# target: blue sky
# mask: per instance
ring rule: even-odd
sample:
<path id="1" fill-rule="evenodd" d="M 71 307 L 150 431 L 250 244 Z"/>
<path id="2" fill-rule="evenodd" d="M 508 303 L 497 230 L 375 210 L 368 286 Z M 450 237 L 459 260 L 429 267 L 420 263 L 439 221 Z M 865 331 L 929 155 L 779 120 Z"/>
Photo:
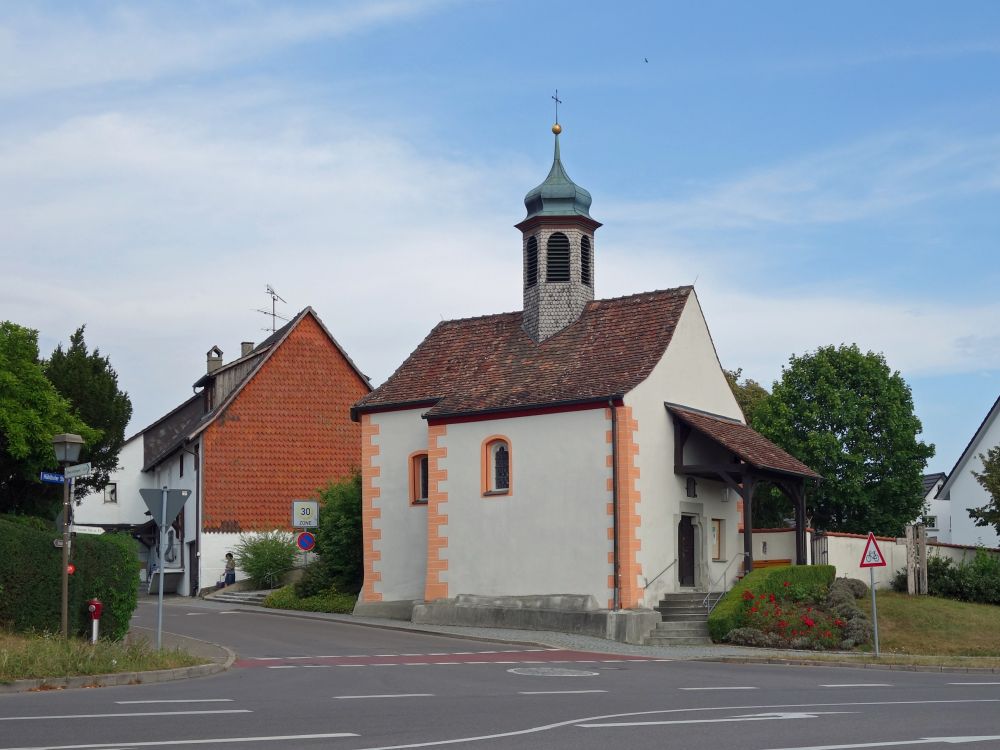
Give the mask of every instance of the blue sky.
<path id="1" fill-rule="evenodd" d="M 570 175 L 594 195 L 597 296 L 607 297 L 695 282 L 723 364 L 770 384 L 790 355 L 848 341 L 882 353 L 910 382 L 926 439 L 939 447 L 928 469 L 948 471 L 1000 391 L 1000 210 L 1000 4 L 981 3 L 648 3 L 506 2 L 9 4 L 0 9 L 0 247 L 5 284 L 0 316 L 39 329 L 43 352 L 87 322 L 89 342 L 109 354 L 134 402 L 136 430 L 187 397 L 212 344 L 235 357 L 241 340 L 263 338 L 264 284 L 272 284 L 287 301 L 286 315 L 311 304 L 374 383 L 382 382 L 438 320 L 520 308 L 520 221 L 523 195 L 545 177 L 551 158 L 552 91 L 560 89 L 563 158 Z"/>

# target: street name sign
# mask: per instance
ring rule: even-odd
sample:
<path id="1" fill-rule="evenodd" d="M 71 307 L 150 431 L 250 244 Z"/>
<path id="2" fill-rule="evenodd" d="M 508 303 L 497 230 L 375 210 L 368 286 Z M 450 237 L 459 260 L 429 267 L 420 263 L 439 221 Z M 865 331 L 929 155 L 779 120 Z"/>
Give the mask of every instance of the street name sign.
<path id="1" fill-rule="evenodd" d="M 89 475 L 92 470 L 92 466 L 89 462 L 66 467 L 64 471 L 64 478 L 74 478 Z"/>
<path id="2" fill-rule="evenodd" d="M 40 472 L 40 479 L 43 483 L 58 484 L 64 484 L 64 479 L 63 475 L 53 472 L 44 472 Z"/>
<path id="3" fill-rule="evenodd" d="M 182 509 L 186 501 L 191 494 L 191 490 L 167 489 L 166 512 L 164 517 L 163 504 L 164 489 L 139 489 L 142 498 L 158 526 L 162 526 L 172 523 Z"/>
<path id="4" fill-rule="evenodd" d="M 318 528 L 318 501 L 312 500 L 294 500 L 292 503 L 292 524 L 293 528 Z"/>
<path id="5" fill-rule="evenodd" d="M 883 567 L 888 564 L 877 543 L 874 533 L 870 531 L 859 566 L 863 568 Z"/>
<path id="6" fill-rule="evenodd" d="M 71 524 L 69 528 L 70 532 L 86 534 L 103 534 L 105 530 L 101 527 L 95 526 L 81 525 Z"/>

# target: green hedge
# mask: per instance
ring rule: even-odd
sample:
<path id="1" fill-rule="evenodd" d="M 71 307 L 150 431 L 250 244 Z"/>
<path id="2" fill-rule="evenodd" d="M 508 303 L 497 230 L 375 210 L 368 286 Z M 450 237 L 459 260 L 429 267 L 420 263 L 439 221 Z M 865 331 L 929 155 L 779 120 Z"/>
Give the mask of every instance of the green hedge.
<path id="1" fill-rule="evenodd" d="M 763 593 L 788 594 L 790 589 L 793 598 L 797 600 L 815 599 L 822 595 L 836 577 L 836 567 L 831 565 L 797 565 L 762 568 L 753 570 L 727 592 L 709 615 L 708 626 L 710 636 L 714 642 L 721 642 L 730 631 L 737 627 L 744 607 L 743 591 L 750 590 L 757 594 Z"/>
<path id="2" fill-rule="evenodd" d="M 55 531 L 41 531 L 26 525 L 0 520 L 0 624 L 18 631 L 59 632 L 61 625 L 61 590 L 62 550 L 53 546 L 53 540 L 59 536 Z M 117 640 L 125 636 L 137 603 L 139 562 L 134 541 L 126 535 L 106 534 L 98 536 L 77 536 L 73 541 L 71 560 L 77 571 L 69 578 L 69 623 L 71 632 L 89 635 L 90 621 L 86 603 L 91 598 L 100 599 L 104 605 L 101 627 L 101 637 Z"/>

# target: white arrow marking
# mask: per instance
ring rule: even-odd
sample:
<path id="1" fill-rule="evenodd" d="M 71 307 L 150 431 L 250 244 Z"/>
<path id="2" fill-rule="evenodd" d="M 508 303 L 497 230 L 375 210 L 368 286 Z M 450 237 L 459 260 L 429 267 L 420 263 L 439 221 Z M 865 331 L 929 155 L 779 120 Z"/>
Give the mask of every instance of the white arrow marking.
<path id="1" fill-rule="evenodd" d="M 716 719 L 665 720 L 657 721 L 594 723 L 577 724 L 576 726 L 583 728 L 600 728 L 675 725 L 713 723 L 724 723 L 754 721 L 783 720 L 817 718 L 821 715 L 833 714 L 856 713 L 858 712 L 777 712 L 773 713 L 756 714 Z"/>
<path id="2" fill-rule="evenodd" d="M 776 750 L 860 750 L 866 748 L 888 747 L 899 746 L 929 744 L 960 744 L 1000 740 L 1000 735 L 992 736 L 939 737 L 924 738 L 905 740 L 876 742 L 870 743 L 831 745 L 773 749 Z"/>

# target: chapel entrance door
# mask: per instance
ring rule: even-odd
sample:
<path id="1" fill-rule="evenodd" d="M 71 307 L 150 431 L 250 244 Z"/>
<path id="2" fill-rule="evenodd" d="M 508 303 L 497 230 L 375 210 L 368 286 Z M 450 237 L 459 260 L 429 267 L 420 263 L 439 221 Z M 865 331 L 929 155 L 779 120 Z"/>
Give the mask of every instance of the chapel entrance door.
<path id="1" fill-rule="evenodd" d="M 678 576 L 680 585 L 686 587 L 693 587 L 695 583 L 695 532 L 691 516 L 681 516 L 678 528 Z"/>

